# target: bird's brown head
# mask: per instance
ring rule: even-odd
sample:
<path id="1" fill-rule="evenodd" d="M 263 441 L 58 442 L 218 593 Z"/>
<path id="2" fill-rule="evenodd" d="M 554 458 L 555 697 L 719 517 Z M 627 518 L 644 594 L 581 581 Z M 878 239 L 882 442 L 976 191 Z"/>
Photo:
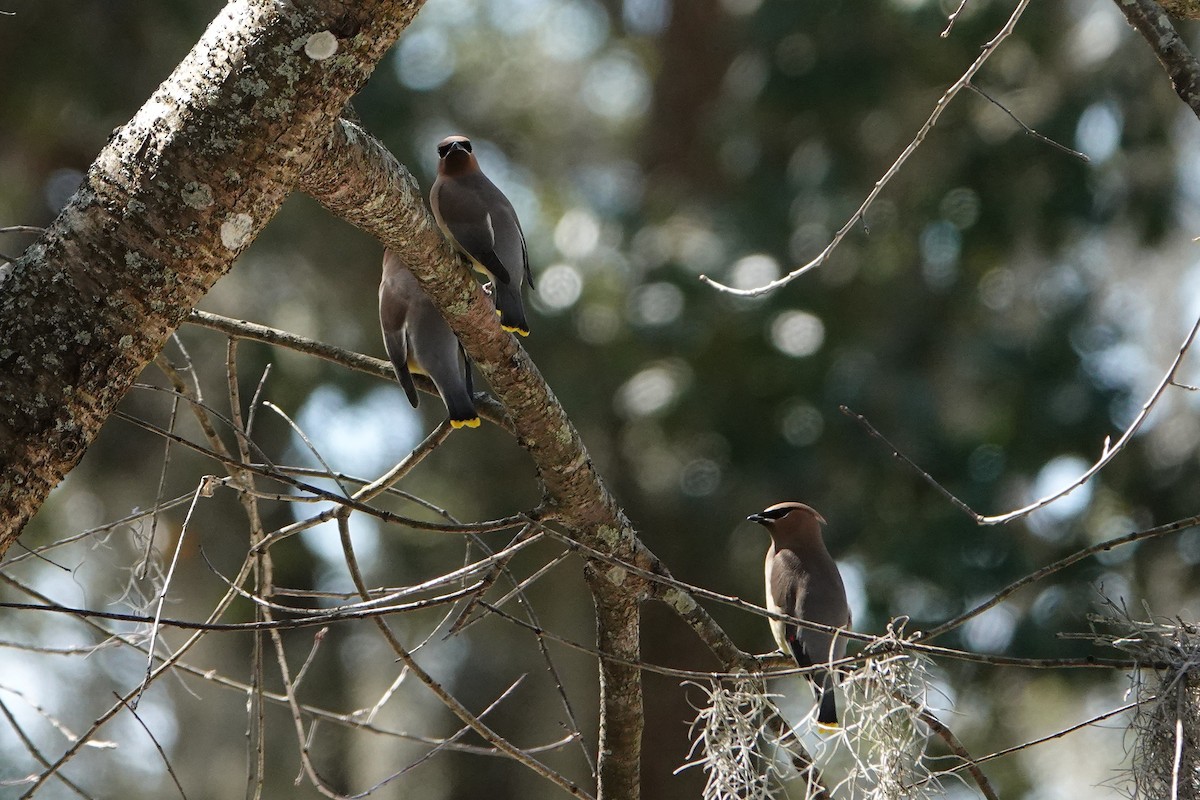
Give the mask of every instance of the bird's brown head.
<path id="1" fill-rule="evenodd" d="M 820 535 L 820 526 L 826 524 L 826 520 L 815 510 L 806 504 L 795 502 L 786 502 L 773 505 L 762 511 L 748 516 L 746 519 L 765 526 L 774 538 L 778 534 L 787 534 L 800 535 L 807 532 Z"/>
<path id="2" fill-rule="evenodd" d="M 438 170 L 440 174 L 450 176 L 461 175 L 478 169 L 471 142 L 467 137 L 460 135 L 452 135 L 442 140 L 437 147 L 439 159 Z"/>

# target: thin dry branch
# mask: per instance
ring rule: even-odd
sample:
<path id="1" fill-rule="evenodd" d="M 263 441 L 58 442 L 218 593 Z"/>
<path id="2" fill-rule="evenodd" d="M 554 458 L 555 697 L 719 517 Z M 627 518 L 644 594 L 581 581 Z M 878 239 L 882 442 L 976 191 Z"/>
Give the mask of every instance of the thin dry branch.
<path id="1" fill-rule="evenodd" d="M 1130 442 L 1169 387 L 1177 386 L 1175 377 L 1200 331 L 1200 319 L 1198 317 L 1180 347 L 1169 369 L 1141 407 L 1138 413 L 1114 445 L 1109 437 L 1105 438 L 1100 456 L 1094 464 L 1074 481 L 1063 489 L 1053 492 L 1022 507 L 997 515 L 983 515 L 971 508 L 905 455 L 882 434 L 863 416 L 843 405 L 838 408 L 865 429 L 869 435 L 881 442 L 890 450 L 893 457 L 915 470 L 927 483 L 980 525 L 988 526 L 1007 523 L 1049 505 L 1074 491 L 1086 483 L 1106 466 Z"/>
<path id="2" fill-rule="evenodd" d="M 164 764 L 168 774 L 183 800 L 187 800 L 187 796 L 166 752 L 147 724 L 137 713 L 134 705 L 123 700 L 120 695 L 114 692 L 113 696 L 123 704 L 151 740 Z"/>
<path id="3" fill-rule="evenodd" d="M 344 367 L 392 381 L 396 380 L 394 369 L 389 361 L 361 354 L 271 327 L 194 309 L 186 321 L 194 325 L 222 332 L 232 337 L 262 342 L 294 351 L 316 356 Z M 502 406 L 491 396 L 478 391 L 474 396 L 476 408 L 481 417 L 511 432 L 512 428 Z M 424 392 L 437 396 L 437 389 L 426 375 L 413 374 L 414 382 Z"/>
<path id="4" fill-rule="evenodd" d="M 999 101 L 974 83 L 969 83 L 966 87 L 993 104 L 1023 129 L 1026 134 L 1062 152 L 1086 163 L 1090 163 L 1089 157 L 1085 154 L 1068 147 L 1035 130 L 1026 124 L 1012 111 Z"/>
<path id="5" fill-rule="evenodd" d="M 419 735 L 376 726 L 360 712 L 338 713 L 311 704 L 302 704 L 301 708 L 307 716 L 354 730 L 434 746 L 445 743 L 448 749 L 476 755 L 508 757 L 494 748 L 456 743 L 446 743 L 445 739 Z M 253 685 L 235 679 L 211 669 L 196 667 L 180 659 L 173 667 L 181 673 L 232 692 L 243 697 L 252 695 L 255 689 Z M 148 653 L 145 644 L 128 635 L 109 630 L 91 619 L 79 617 L 78 621 L 108 641 L 128 648 L 142 655 Z M 48 597 L 0 572 L 0 581 L 44 603 L 51 603 Z M 526 748 L 526 752 L 534 754 L 559 749 L 570 742 L 570 737 L 545 744 Z M 278 692 L 262 691 L 263 699 L 282 706 L 287 704 L 286 698 Z M 73 742 L 79 738 L 72 734 L 65 734 Z M 88 648 L 86 652 L 95 652 L 94 648 Z M 155 657 L 160 663 L 166 659 Z"/>
<path id="6" fill-rule="evenodd" d="M 564 776 L 534 758 L 526 751 L 517 747 L 496 732 L 482 721 L 481 715 L 475 715 L 418 664 L 407 649 L 402 645 L 381 617 L 375 617 L 375 622 L 385 639 L 405 668 L 430 690 L 444 705 L 468 727 L 499 750 L 553 783 L 574 797 L 591 798 L 590 794 Z M 370 597 L 354 554 L 349 528 L 349 512 L 347 508 L 338 514 L 339 531 L 347 568 L 357 590 L 364 601 L 369 601 Z M 449 421 L 444 426 L 449 428 Z"/>
<path id="7" fill-rule="evenodd" d="M 927 641 L 959 627 L 967 621 L 995 606 L 1019 589 L 1036 582 L 1083 559 L 1101 552 L 1108 552 L 1117 547 L 1147 539 L 1182 531 L 1200 525 L 1200 515 L 1183 519 L 1113 538 L 1082 549 L 1024 576 L 1010 584 L 985 601 L 960 615 L 933 628 L 923 636 L 923 641 Z"/>
<path id="8" fill-rule="evenodd" d="M 1011 34 L 1031 0 L 1020 0 L 1008 20 L 992 39 L 984 45 L 979 56 L 956 82 L 950 86 L 937 102 L 932 112 L 915 136 L 884 174 L 874 185 L 864 201 L 836 233 L 827 246 L 813 259 L 784 276 L 759 287 L 748 289 L 739 289 L 723 284 L 703 274 L 699 279 L 720 291 L 739 296 L 749 297 L 760 296 L 787 284 L 804 274 L 821 266 L 840 244 L 847 234 L 863 220 L 867 211 L 887 185 L 924 141 L 950 103 L 966 87 L 1001 43 Z M 951 26 L 958 13 L 951 16 Z M 944 35 L 950 31 L 948 26 Z"/>
<path id="9" fill-rule="evenodd" d="M 4 702 L 0 699 L 0 712 L 5 718 L 30 755 L 43 767 L 49 767 L 50 763 L 22 727 Z M 90 800 L 95 800 L 75 783 L 65 776 L 58 774 L 58 779 L 78 796 Z"/>
<path id="10" fill-rule="evenodd" d="M 419 530 L 443 533 L 481 533 L 515 527 L 528 521 L 528 515 L 518 515 L 493 521 L 448 525 L 418 520 L 369 506 L 362 502 L 333 493 L 319 487 L 292 478 L 288 475 L 273 468 L 239 460 L 204 447 L 146 421 L 117 410 L 113 416 L 155 434 L 172 440 L 228 466 L 239 467 L 307 493 L 316 499 L 327 501 L 371 515 L 383 521 L 407 526 Z"/>

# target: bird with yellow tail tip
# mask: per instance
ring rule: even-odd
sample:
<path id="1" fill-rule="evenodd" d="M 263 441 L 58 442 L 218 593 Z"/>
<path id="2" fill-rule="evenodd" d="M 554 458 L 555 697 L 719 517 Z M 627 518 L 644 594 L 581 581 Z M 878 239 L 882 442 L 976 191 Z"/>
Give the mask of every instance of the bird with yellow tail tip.
<path id="1" fill-rule="evenodd" d="M 529 263 L 525 239 L 516 214 L 509 200 L 483 173 L 474 154 L 470 140 L 466 136 L 454 135 L 443 139 L 436 148 L 439 156 L 438 173 L 430 192 L 430 203 L 435 220 L 452 245 L 468 259 L 472 267 L 491 278 L 491 293 L 503 329 L 526 337 L 529 333 L 522 296 L 522 282 L 528 282 L 531 289 L 535 289 Z"/>
<path id="2" fill-rule="evenodd" d="M 765 560 L 766 606 L 770 611 L 835 628 L 850 628 L 851 615 L 841 575 L 822 538 L 823 517 L 808 505 L 785 501 L 746 518 L 765 527 L 773 538 Z M 772 619 L 770 624 L 776 643 L 802 667 L 817 667 L 845 657 L 846 637 Z M 808 673 L 817 702 L 817 727 L 826 733 L 839 727 L 834 689 L 835 679 L 831 669 L 819 669 Z"/>
<path id="3" fill-rule="evenodd" d="M 400 383 L 413 407 L 417 408 L 419 400 L 411 372 L 425 374 L 432 380 L 447 409 L 452 427 L 479 427 L 480 421 L 474 405 L 471 366 L 456 336 L 406 265 L 391 250 L 384 250 L 383 274 L 379 289 L 379 314 L 385 346 Z"/>

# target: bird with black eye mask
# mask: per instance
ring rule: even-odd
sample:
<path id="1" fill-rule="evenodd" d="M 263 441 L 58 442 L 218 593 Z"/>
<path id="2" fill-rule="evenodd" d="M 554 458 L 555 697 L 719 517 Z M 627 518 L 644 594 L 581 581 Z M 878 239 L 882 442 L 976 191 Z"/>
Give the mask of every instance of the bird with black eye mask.
<path id="1" fill-rule="evenodd" d="M 748 516 L 748 520 L 764 525 L 773 539 L 765 560 L 766 607 L 773 612 L 836 628 L 849 628 L 851 615 L 841 575 L 823 540 L 821 528 L 826 520 L 810 506 L 796 502 L 784 502 Z M 846 639 L 831 632 L 815 630 L 772 618 L 770 626 L 778 646 L 793 657 L 799 667 L 816 667 L 841 659 L 845 655 Z M 817 700 L 817 724 L 820 729 L 831 730 L 839 726 L 834 689 L 835 677 L 830 669 L 818 669 L 807 673 Z"/>
<path id="2" fill-rule="evenodd" d="M 490 278 L 492 295 L 503 329 L 524 336 L 530 334 L 522 297 L 522 286 L 525 281 L 534 289 L 525 239 L 518 218 L 509 200 L 483 173 L 474 154 L 470 140 L 464 136 L 456 135 L 443 139 L 436 148 L 439 156 L 438 173 L 430 192 L 430 203 L 435 220 L 451 244 L 468 259 L 472 267 Z"/>

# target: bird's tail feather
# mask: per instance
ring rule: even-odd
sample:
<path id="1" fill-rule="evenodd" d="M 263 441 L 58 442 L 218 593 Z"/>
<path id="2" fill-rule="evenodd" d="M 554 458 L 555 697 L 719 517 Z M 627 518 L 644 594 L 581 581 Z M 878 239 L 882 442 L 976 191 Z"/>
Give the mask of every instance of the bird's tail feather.
<path id="1" fill-rule="evenodd" d="M 479 427 L 480 421 L 470 394 L 464 391 L 455 391 L 443 396 L 449 416 L 452 428 L 469 427 Z"/>
<path id="2" fill-rule="evenodd" d="M 835 729 L 839 727 L 834 688 L 835 682 L 832 672 L 824 672 L 814 676 L 814 689 L 818 705 L 817 716 L 817 723 L 819 727 L 827 729 Z"/>
<path id="3" fill-rule="evenodd" d="M 497 312 L 500 316 L 502 327 L 506 330 L 525 336 L 529 335 L 529 330 L 519 284 L 499 285 L 493 283 L 493 296 Z"/>

